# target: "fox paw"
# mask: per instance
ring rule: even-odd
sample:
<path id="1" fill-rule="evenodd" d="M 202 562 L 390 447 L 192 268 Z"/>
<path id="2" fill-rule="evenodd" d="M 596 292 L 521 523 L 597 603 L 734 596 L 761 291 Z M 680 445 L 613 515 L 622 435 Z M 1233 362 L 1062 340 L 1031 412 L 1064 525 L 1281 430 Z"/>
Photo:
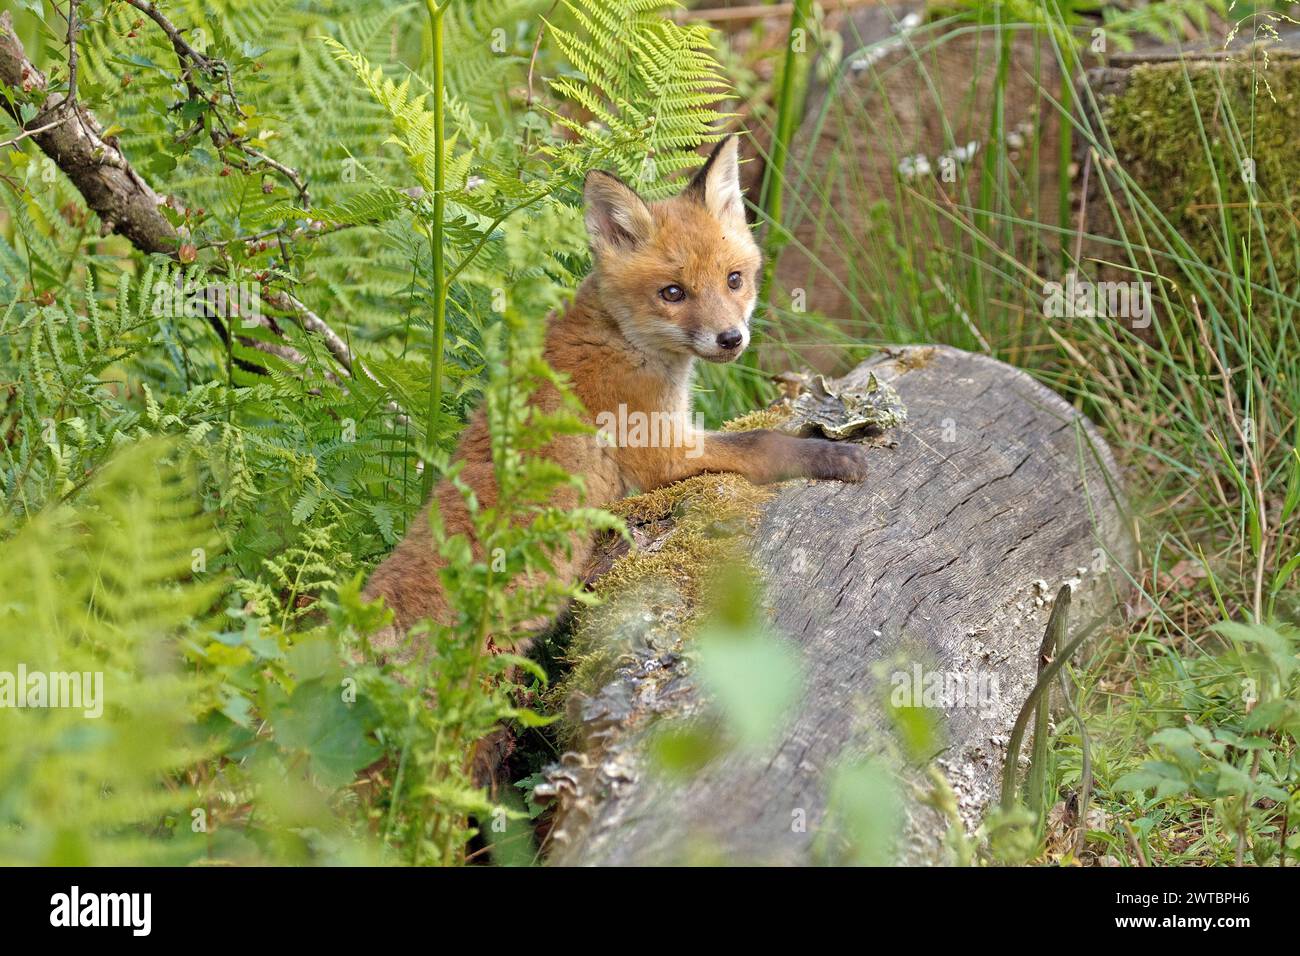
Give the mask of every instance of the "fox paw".
<path id="1" fill-rule="evenodd" d="M 867 449 L 860 445 L 820 439 L 804 439 L 811 447 L 807 449 L 807 476 L 814 479 L 837 480 L 848 482 L 860 482 L 868 476 L 868 460 Z"/>

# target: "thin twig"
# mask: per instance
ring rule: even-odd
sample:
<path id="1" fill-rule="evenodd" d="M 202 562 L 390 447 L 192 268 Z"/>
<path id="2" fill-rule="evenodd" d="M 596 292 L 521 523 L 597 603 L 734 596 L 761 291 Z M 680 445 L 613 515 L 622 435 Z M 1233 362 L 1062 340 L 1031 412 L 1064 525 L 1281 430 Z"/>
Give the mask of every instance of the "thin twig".
<path id="1" fill-rule="evenodd" d="M 179 238 L 174 227 L 157 211 L 164 201 L 135 170 L 115 143 L 103 138 L 99 124 L 85 107 L 64 97 L 53 103 L 44 74 L 31 63 L 12 29 L 12 16 L 7 10 L 0 13 L 0 76 L 11 78 L 9 86 L 44 97 L 43 113 L 47 116 L 68 106 L 68 116 L 75 114 L 88 134 L 81 143 L 36 143 L 77 187 L 88 207 L 100 216 L 104 233 L 118 231 L 143 253 L 177 257 Z M 296 298 L 285 293 L 272 293 L 267 300 L 296 316 L 302 327 L 323 337 L 331 353 L 350 376 L 357 363 L 341 337 L 327 323 Z M 309 359 L 289 344 L 236 335 L 217 315 L 205 316 L 223 342 L 233 338 L 245 346 L 296 365 L 306 365 Z M 123 0 L 146 14 L 163 28 L 179 52 L 197 64 L 211 62 L 193 50 L 176 29 L 153 5 L 139 0 Z M 23 131 L 17 139 L 50 133 L 68 119 L 66 115 L 53 123 Z M 0 105 L 22 126 L 17 103 L 0 99 Z M 236 362 L 249 371 L 263 373 L 267 370 L 237 357 Z M 258 322 L 279 336 L 284 333 L 270 320 L 263 317 Z M 399 423 L 405 423 L 405 412 L 393 401 L 386 406 L 399 416 Z M 119 170 L 125 178 L 103 175 L 103 166 Z M 361 371 L 372 381 L 382 385 L 364 366 Z M 289 169 L 272 160 L 273 168 Z"/>
<path id="2" fill-rule="evenodd" d="M 1246 846 L 1249 817 L 1249 809 L 1253 805 L 1254 789 L 1261 763 L 1261 751 L 1257 748 L 1253 754 L 1248 786 L 1243 796 L 1241 811 L 1241 821 L 1238 828 L 1235 855 L 1235 864 L 1238 868 L 1243 866 Z"/>
<path id="3" fill-rule="evenodd" d="M 720 22 L 732 22 L 781 17 L 788 18 L 794 6 L 792 2 L 769 4 L 757 4 L 733 7 L 708 7 L 673 11 L 672 18 L 678 22 L 695 21 Z M 822 5 L 827 12 L 841 11 L 868 5 L 882 6 L 887 4 L 890 0 L 823 0 Z"/>
<path id="4" fill-rule="evenodd" d="M 193 48 L 184 38 L 182 34 L 153 3 L 145 0 L 122 0 L 127 4 L 139 10 L 151 19 L 167 36 L 178 54 L 203 70 L 210 70 L 214 62 Z"/>
<path id="5" fill-rule="evenodd" d="M 1193 296 L 1192 303 L 1200 340 L 1222 379 L 1225 400 L 1231 425 L 1240 442 L 1250 470 L 1254 487 L 1256 520 L 1259 536 L 1254 578 L 1253 615 L 1256 624 L 1263 621 L 1263 583 L 1266 569 L 1267 533 L 1266 503 L 1261 473 L 1253 443 L 1248 439 L 1238 419 L 1231 379 L 1209 337 L 1208 330 L 1199 309 L 1198 300 Z M 1250 808 L 1260 764 L 1260 753 L 1257 749 L 1253 755 L 1248 787 L 1243 796 L 1240 822 L 1237 832 L 1235 863 L 1240 868 L 1244 863 Z"/>
<path id="6" fill-rule="evenodd" d="M 1287 841 L 1289 828 L 1289 820 L 1290 798 L 1283 803 L 1283 820 L 1279 835 L 1279 868 L 1286 868 Z"/>
<path id="7" fill-rule="evenodd" d="M 232 245 L 253 243 L 275 237 L 291 242 L 301 239 L 312 240 L 338 232 L 364 225 L 377 225 L 377 223 L 336 223 L 326 226 L 317 220 L 306 225 L 291 228 L 283 225 L 247 235 L 233 237 L 226 239 L 205 241 L 197 244 L 196 249 L 221 248 Z"/>
<path id="8" fill-rule="evenodd" d="M 322 318 L 294 296 L 281 290 L 273 290 L 264 294 L 264 299 L 274 307 L 295 315 L 300 325 L 306 330 L 314 333 L 321 338 L 329 352 L 351 377 L 355 377 L 358 372 L 380 387 L 385 388 L 384 383 L 369 370 L 364 363 L 354 355 L 345 341 Z M 406 414 L 398 404 L 390 401 L 386 404 L 388 409 L 398 415 L 399 424 L 406 424 Z"/>
<path id="9" fill-rule="evenodd" d="M 1086 152 L 1081 184 L 1080 201 L 1074 258 L 1074 262 L 1076 270 L 1081 260 L 1083 239 L 1085 232 L 1089 182 L 1092 163 L 1093 149 L 1089 148 Z"/>
<path id="10" fill-rule="evenodd" d="M 76 17 L 76 9 L 78 0 L 69 0 L 69 10 L 67 16 L 68 25 L 67 32 L 68 56 L 68 93 L 65 99 L 65 104 L 70 105 L 76 102 L 77 88 L 78 55 L 76 37 L 77 28 Z"/>
<path id="11" fill-rule="evenodd" d="M 1001 801 L 1003 809 L 1010 810 L 1014 808 L 1016 800 L 1016 766 L 1029 720 L 1042 696 L 1065 664 L 1102 623 L 1102 619 L 1098 618 L 1091 623 L 1077 636 L 1060 650 L 1055 659 L 1041 671 L 1039 678 L 1030 692 L 1010 732 L 1003 770 Z M 1069 585 L 1063 585 L 1057 594 L 1047 628 L 1059 628 L 1056 644 L 1060 648 L 1066 634 L 1071 591 Z"/>
<path id="12" fill-rule="evenodd" d="M 1146 868 L 1148 864 L 1144 853 L 1134 831 L 1128 821 L 1123 821 L 1122 825 L 1138 863 L 1139 867 Z"/>
<path id="13" fill-rule="evenodd" d="M 15 146 L 19 142 L 28 137 L 37 135 L 46 131 L 54 128 L 64 123 L 75 114 L 69 113 L 59 119 L 39 127 L 31 129 L 25 129 L 17 136 L 9 140 L 0 142 L 0 148 Z"/>
<path id="14" fill-rule="evenodd" d="M 1088 825 L 1087 820 L 1088 807 L 1090 803 L 1093 780 L 1091 749 L 1091 741 L 1082 717 L 1072 698 L 1072 689 L 1067 671 L 1063 669 L 1060 676 L 1064 702 L 1067 709 L 1079 730 L 1081 753 L 1080 785 L 1078 794 L 1076 838 L 1074 852 L 1076 860 L 1081 858 L 1086 849 Z"/>
<path id="15" fill-rule="evenodd" d="M 527 83 L 526 106 L 531 110 L 534 100 L 534 71 L 540 48 L 545 32 L 547 24 L 546 18 L 552 15 L 560 0 L 553 0 L 550 7 L 541 19 L 541 24 L 531 54 L 527 74 Z"/>
<path id="16" fill-rule="evenodd" d="M 229 65 L 223 60 L 206 56 L 186 41 L 181 31 L 153 3 L 146 0 L 122 0 L 150 18 L 168 38 L 177 57 L 181 78 L 191 99 L 205 99 L 194 79 L 196 71 L 222 83 L 235 111 L 242 116 L 243 110 L 235 90 Z M 244 142 L 243 138 L 234 135 L 218 109 L 211 112 L 221 127 L 220 133 L 215 129 L 210 130 L 210 138 L 219 153 L 224 145 L 232 146 L 248 157 L 276 171 L 292 184 L 304 208 L 310 208 L 311 199 L 307 183 L 298 171 L 276 160 Z M 205 124 L 202 120 L 179 138 L 185 140 Z M 237 163 L 244 172 L 252 172 L 252 166 L 247 163 Z"/>

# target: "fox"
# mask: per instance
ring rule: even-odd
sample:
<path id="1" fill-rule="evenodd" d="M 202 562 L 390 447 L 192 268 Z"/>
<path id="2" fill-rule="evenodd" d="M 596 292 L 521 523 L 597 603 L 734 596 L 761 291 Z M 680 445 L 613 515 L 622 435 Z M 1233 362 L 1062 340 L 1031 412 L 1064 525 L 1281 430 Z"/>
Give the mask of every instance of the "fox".
<path id="1" fill-rule="evenodd" d="M 722 140 L 678 195 L 650 203 L 614 174 L 594 169 L 585 176 L 582 200 L 593 266 L 566 307 L 549 315 L 542 355 L 580 401 L 593 434 L 559 436 L 540 451 L 571 474 L 585 477 L 585 505 L 603 508 L 633 493 L 648 491 L 705 473 L 735 473 L 759 485 L 799 478 L 859 482 L 867 475 L 866 449 L 860 446 L 766 430 L 716 432 L 693 428 L 670 443 L 603 441 L 595 424 L 614 415 L 668 416 L 674 422 L 690 422 L 695 362 L 732 363 L 743 353 L 751 341 L 751 322 L 758 299 L 763 257 L 747 222 L 740 180 L 738 138 L 733 133 Z M 455 610 L 440 583 L 441 560 L 432 536 L 428 503 L 397 547 L 373 572 L 362 594 L 368 601 L 383 597 L 394 622 L 371 646 L 396 650 L 401 635 L 422 619 L 451 624 Z M 453 459 L 461 462 L 460 481 L 472 489 L 482 507 L 495 506 L 497 495 L 486 416 L 480 407 L 465 426 Z M 472 540 L 470 516 L 461 492 L 445 479 L 432 491 L 447 534 L 463 533 Z M 593 541 L 576 541 L 567 554 L 554 556 L 553 572 L 571 583 L 591 552 Z M 529 400 L 544 413 L 558 408 L 560 393 L 550 385 L 541 387 Z M 567 487 L 557 493 L 554 505 L 566 508 L 578 505 L 578 490 Z M 529 637 L 511 643 L 513 652 L 526 653 Z"/>

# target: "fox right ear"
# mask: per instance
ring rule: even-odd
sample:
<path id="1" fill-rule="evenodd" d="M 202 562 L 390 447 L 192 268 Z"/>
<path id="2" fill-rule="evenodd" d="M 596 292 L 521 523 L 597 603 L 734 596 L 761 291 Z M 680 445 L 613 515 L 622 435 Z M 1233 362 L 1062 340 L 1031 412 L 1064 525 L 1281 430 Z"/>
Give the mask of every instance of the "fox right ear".
<path id="1" fill-rule="evenodd" d="M 732 222 L 741 225 L 745 224 L 744 198 L 739 176 L 739 140 L 736 134 L 729 134 L 719 141 L 705 163 L 695 174 L 685 191 L 704 204 L 713 216 L 723 222 Z"/>
<path id="2" fill-rule="evenodd" d="M 633 248 L 648 240 L 652 232 L 653 224 L 649 208 L 639 196 L 619 178 L 611 174 L 593 170 L 587 174 L 584 185 L 585 219 L 593 250 L 597 252 L 607 248 Z"/>

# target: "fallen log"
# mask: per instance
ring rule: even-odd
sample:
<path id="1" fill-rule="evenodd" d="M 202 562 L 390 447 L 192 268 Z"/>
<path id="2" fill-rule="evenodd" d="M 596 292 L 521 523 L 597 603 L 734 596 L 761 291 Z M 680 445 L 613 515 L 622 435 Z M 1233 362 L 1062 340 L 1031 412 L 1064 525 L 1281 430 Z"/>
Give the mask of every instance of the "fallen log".
<path id="1" fill-rule="evenodd" d="M 841 380 L 843 387 L 861 384 L 872 374 L 898 391 L 909 416 L 876 451 L 876 476 L 862 484 L 790 481 L 765 500 L 746 497 L 733 477 L 719 477 L 711 493 L 722 504 L 721 525 L 753 510 L 748 550 L 765 583 L 766 613 L 776 633 L 796 648 L 806 674 L 803 700 L 774 742 L 761 753 L 724 753 L 685 779 L 659 772 L 650 756 L 654 733 L 669 721 L 699 715 L 710 703 L 691 669 L 689 589 L 665 543 L 691 519 L 691 541 L 709 543 L 711 532 L 679 507 L 633 526 L 639 548 L 611 563 L 660 562 L 659 586 L 601 608 L 599 636 L 617 664 L 569 695 L 568 753 L 549 770 L 537 794 L 558 808 L 548 842 L 552 864 L 664 864 L 704 859 L 731 863 L 800 864 L 819 862 L 836 837 L 827 814 L 828 774 L 848 756 L 888 753 L 892 730 L 881 702 L 900 673 L 922 668 L 952 677 L 991 676 L 996 691 L 973 708 L 968 701 L 946 702 L 936 711 L 944 742 L 930 757 L 952 786 L 962 822 L 972 829 L 996 796 L 1009 731 L 1034 682 L 1039 647 L 1057 588 L 1068 582 L 1073 587 L 1072 629 L 1117 607 L 1131 551 L 1115 462 L 1096 430 L 1063 399 L 1022 372 L 989 358 L 944 347 L 912 347 L 881 352 Z M 937 812 L 915 800 L 906 804 L 907 828 L 896 858 L 909 862 L 940 862 L 945 827 Z M 903 777 L 920 781 L 924 767 L 900 766 Z"/>

